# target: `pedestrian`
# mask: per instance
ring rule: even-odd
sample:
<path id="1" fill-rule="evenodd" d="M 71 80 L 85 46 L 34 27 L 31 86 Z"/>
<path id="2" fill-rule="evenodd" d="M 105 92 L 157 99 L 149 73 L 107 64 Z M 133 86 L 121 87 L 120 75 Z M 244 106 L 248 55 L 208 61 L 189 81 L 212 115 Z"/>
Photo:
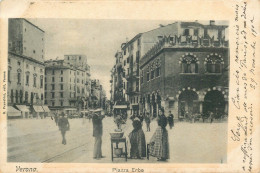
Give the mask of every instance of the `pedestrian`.
<path id="1" fill-rule="evenodd" d="M 164 111 L 162 107 L 159 111 L 159 115 L 157 120 L 158 124 L 158 126 L 150 141 L 150 155 L 154 157 L 157 157 L 157 161 L 166 161 L 168 158 L 169 160 L 169 145 L 168 136 L 168 132 L 166 129 L 167 123 L 167 119 L 165 115 L 164 116 Z"/>
<path id="2" fill-rule="evenodd" d="M 70 126 L 67 116 L 66 118 L 64 112 L 62 112 L 61 115 L 61 117 L 58 122 L 59 130 L 61 131 L 62 139 L 62 144 L 66 145 L 66 139 L 65 137 L 66 131 L 70 130 Z"/>
<path id="3" fill-rule="evenodd" d="M 103 129 L 103 125 L 102 121 L 104 117 L 105 116 L 101 115 L 101 112 L 95 112 L 93 115 L 92 119 L 93 127 L 93 137 L 95 137 L 94 150 L 93 158 L 96 159 L 101 159 L 103 157 L 102 154 L 102 139 Z"/>
<path id="4" fill-rule="evenodd" d="M 144 118 L 142 113 L 141 112 L 138 116 L 139 119 L 142 124 L 143 122 L 143 120 Z"/>
<path id="5" fill-rule="evenodd" d="M 168 119 L 168 122 L 171 130 L 174 125 L 174 121 L 173 117 L 174 117 L 172 113 L 170 112 L 172 111 L 169 111 L 169 115 L 167 119 Z"/>
<path id="6" fill-rule="evenodd" d="M 59 119 L 57 112 L 54 113 L 54 119 L 57 127 L 58 123 L 58 119 Z"/>
<path id="7" fill-rule="evenodd" d="M 130 144 L 131 144 L 130 154 L 130 158 L 134 158 L 141 159 L 146 156 L 146 144 L 145 135 L 142 129 L 142 125 L 139 118 L 135 118 L 132 124 L 134 129 L 132 131 L 129 135 Z"/>
<path id="8" fill-rule="evenodd" d="M 211 110 L 209 114 L 210 122 L 211 123 L 212 123 L 214 118 L 214 114 Z"/>
<path id="9" fill-rule="evenodd" d="M 149 113 L 147 111 L 145 118 L 146 125 L 147 129 L 147 132 L 150 131 L 150 123 L 151 121 Z"/>

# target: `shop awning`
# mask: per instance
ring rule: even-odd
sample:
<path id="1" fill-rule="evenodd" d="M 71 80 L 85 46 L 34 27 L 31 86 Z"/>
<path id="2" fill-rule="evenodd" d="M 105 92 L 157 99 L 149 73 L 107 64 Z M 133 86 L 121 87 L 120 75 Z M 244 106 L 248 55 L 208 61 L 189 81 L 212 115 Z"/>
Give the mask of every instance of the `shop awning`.
<path id="1" fill-rule="evenodd" d="M 84 111 L 80 111 L 83 113 L 88 113 L 90 111 L 86 110 Z"/>
<path id="2" fill-rule="evenodd" d="M 113 108 L 116 109 L 127 109 L 127 105 L 114 105 Z"/>
<path id="3" fill-rule="evenodd" d="M 49 110 L 48 106 L 42 106 L 42 107 L 45 113 L 46 112 L 50 112 L 50 108 Z"/>
<path id="4" fill-rule="evenodd" d="M 16 105 L 16 106 L 20 111 L 25 112 L 30 112 L 26 105 Z"/>
<path id="5" fill-rule="evenodd" d="M 33 106 L 33 108 L 35 111 L 36 112 L 44 112 L 43 108 L 41 107 L 43 106 Z"/>
<path id="6" fill-rule="evenodd" d="M 11 106 L 8 106 L 7 112 L 8 116 L 22 116 L 21 113 L 22 112 L 18 110 Z"/>
<path id="7" fill-rule="evenodd" d="M 64 111 L 76 111 L 78 109 L 74 108 L 68 108 L 64 109 Z"/>

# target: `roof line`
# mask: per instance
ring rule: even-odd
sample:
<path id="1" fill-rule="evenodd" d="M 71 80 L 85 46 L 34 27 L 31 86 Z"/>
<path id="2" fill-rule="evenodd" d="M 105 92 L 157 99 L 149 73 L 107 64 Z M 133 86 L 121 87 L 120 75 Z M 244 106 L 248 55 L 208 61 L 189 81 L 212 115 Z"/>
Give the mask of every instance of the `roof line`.
<path id="1" fill-rule="evenodd" d="M 45 31 L 40 28 L 26 19 L 24 17 L 23 20 L 24 20 L 35 27 L 41 31 L 45 33 Z"/>

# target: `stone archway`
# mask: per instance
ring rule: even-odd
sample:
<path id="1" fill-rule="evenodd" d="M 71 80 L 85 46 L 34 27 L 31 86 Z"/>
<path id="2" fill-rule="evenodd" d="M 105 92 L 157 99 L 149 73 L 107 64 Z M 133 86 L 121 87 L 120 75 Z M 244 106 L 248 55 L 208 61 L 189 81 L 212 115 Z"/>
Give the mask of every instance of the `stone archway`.
<path id="1" fill-rule="evenodd" d="M 210 90 L 212 91 L 208 91 L 204 98 L 203 109 L 203 113 L 204 115 L 210 113 L 208 112 L 213 112 L 215 116 L 215 118 L 220 118 L 223 114 L 225 111 L 225 100 L 224 96 L 221 91 L 217 90 Z"/>
<path id="2" fill-rule="evenodd" d="M 178 98 L 178 108 L 179 116 L 184 117 L 185 117 L 186 114 L 190 115 L 198 112 L 199 110 L 198 99 L 199 98 L 197 93 L 195 91 L 191 90 L 183 90 L 180 94 Z"/>

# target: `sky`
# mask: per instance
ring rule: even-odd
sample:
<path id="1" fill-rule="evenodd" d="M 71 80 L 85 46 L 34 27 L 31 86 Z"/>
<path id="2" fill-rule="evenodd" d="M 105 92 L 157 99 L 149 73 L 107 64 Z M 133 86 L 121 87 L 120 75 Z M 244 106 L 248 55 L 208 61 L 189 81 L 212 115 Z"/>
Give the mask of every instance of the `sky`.
<path id="1" fill-rule="evenodd" d="M 83 54 L 87 56 L 87 61 L 90 66 L 91 76 L 92 79 L 99 79 L 106 92 L 107 98 L 110 98 L 110 85 L 109 80 L 111 79 L 111 75 L 110 71 L 115 63 L 115 55 L 117 51 L 120 51 L 121 44 L 125 42 L 127 37 L 129 40 L 139 33 L 145 32 L 159 27 L 160 24 L 165 25 L 175 22 L 173 21 L 139 20 L 108 20 L 74 19 L 26 19 L 28 20 L 40 28 L 45 31 L 45 60 L 58 58 L 63 59 L 64 55 L 73 54 Z"/>

